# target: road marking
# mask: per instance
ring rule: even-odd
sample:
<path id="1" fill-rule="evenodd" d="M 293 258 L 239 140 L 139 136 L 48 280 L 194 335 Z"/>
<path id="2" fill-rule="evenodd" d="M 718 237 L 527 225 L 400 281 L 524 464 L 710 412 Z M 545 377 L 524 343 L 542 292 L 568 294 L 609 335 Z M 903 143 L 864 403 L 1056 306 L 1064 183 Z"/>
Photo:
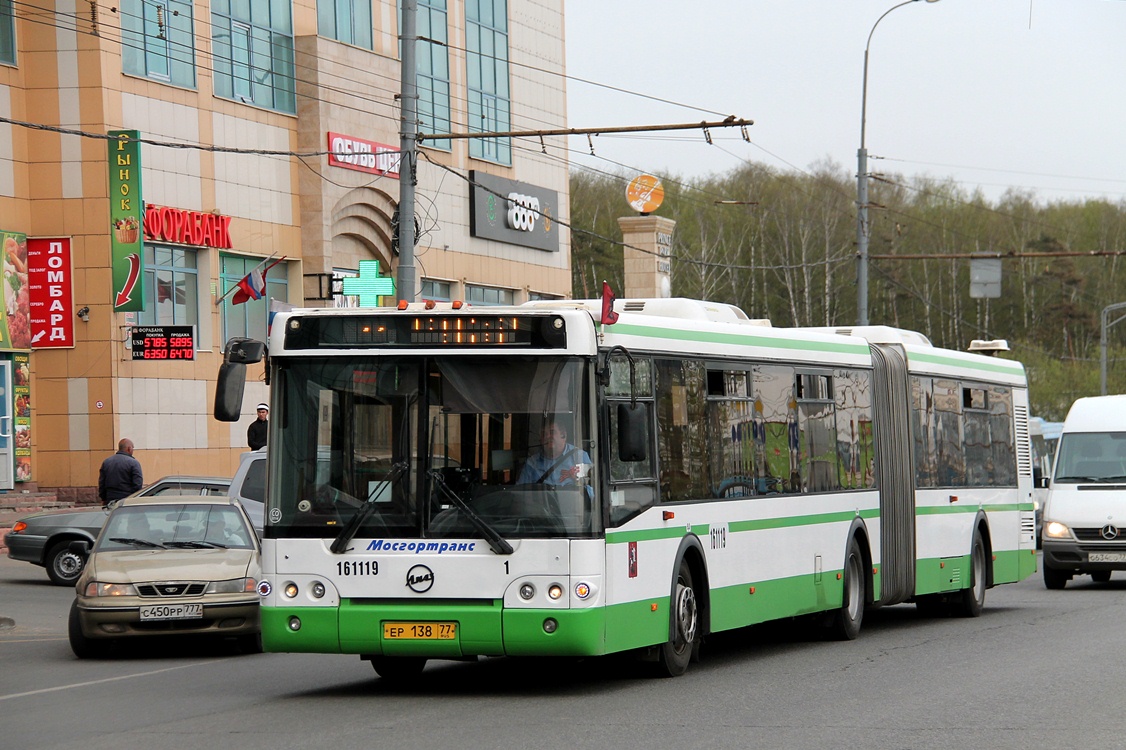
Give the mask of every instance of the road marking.
<path id="1" fill-rule="evenodd" d="M 4 695 L 0 695 L 0 701 L 72 689 L 80 688 L 138 677 L 145 677 L 186 668 L 212 663 L 220 660 L 214 659 L 209 661 L 198 662 L 128 675 L 124 675 L 79 683 L 64 685 L 19 693 Z"/>

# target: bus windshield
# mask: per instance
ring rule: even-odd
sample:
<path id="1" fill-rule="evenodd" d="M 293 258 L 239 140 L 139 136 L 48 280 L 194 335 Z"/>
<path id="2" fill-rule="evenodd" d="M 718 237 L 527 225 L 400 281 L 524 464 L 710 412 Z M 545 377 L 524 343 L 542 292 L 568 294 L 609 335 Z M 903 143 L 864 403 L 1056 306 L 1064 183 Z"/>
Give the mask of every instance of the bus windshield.
<path id="1" fill-rule="evenodd" d="M 590 419 L 590 364 L 584 360 L 559 357 L 467 357 L 447 358 L 398 357 L 291 359 L 277 364 L 275 419 L 281 422 L 269 448 L 273 458 L 265 536 L 335 537 L 348 525 L 348 536 L 451 539 L 589 536 L 599 528 L 601 515 L 595 507 L 597 476 Z"/>

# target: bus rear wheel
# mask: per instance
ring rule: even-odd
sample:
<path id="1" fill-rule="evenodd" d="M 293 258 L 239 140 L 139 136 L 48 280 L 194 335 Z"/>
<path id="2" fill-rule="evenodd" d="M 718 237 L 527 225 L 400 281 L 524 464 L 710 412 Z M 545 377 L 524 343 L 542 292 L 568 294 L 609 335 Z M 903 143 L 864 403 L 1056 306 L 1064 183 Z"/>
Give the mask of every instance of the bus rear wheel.
<path id="1" fill-rule="evenodd" d="M 964 617 L 979 617 L 983 609 L 988 581 L 986 548 L 980 530 L 975 530 L 971 550 L 971 578 L 970 587 L 962 590 L 954 608 L 955 613 Z"/>
<path id="2" fill-rule="evenodd" d="M 382 679 L 390 681 L 407 681 L 417 678 L 422 672 L 428 659 L 421 657 L 397 657 L 375 656 L 371 658 L 371 663 L 375 671 Z"/>
<path id="3" fill-rule="evenodd" d="M 699 614 L 692 573 L 686 560 L 681 560 L 671 603 L 672 607 L 672 633 L 669 641 L 659 647 L 658 662 L 661 676 L 679 676 L 685 673 L 699 646 Z"/>
<path id="4" fill-rule="evenodd" d="M 830 629 L 831 635 L 839 640 L 852 640 L 858 637 L 862 624 L 866 599 L 866 580 L 864 559 L 856 538 L 852 536 L 848 545 L 843 573 L 842 606 L 834 613 Z"/>

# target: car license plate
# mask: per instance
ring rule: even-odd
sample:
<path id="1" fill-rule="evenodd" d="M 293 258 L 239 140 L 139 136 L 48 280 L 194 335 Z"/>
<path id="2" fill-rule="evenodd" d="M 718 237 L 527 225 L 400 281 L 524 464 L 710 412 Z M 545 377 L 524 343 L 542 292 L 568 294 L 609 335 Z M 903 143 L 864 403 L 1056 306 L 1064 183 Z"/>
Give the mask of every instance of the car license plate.
<path id="1" fill-rule="evenodd" d="M 389 640 L 451 640 L 457 638 L 457 622 L 383 622 L 383 638 Z"/>
<path id="2" fill-rule="evenodd" d="M 157 620 L 195 619 L 203 617 L 203 606 L 200 602 L 190 604 L 166 605 L 148 605 L 140 607 L 140 617 L 141 621 Z"/>
<path id="3" fill-rule="evenodd" d="M 1114 552 L 1094 553 L 1088 553 L 1088 561 L 1093 563 L 1097 562 L 1110 563 L 1126 562 L 1126 552 Z"/>

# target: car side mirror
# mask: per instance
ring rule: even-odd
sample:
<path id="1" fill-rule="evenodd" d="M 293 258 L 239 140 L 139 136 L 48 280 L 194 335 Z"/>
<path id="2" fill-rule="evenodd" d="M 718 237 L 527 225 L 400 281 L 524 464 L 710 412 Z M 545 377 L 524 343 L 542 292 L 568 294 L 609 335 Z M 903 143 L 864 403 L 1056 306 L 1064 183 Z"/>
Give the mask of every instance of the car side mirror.
<path id="1" fill-rule="evenodd" d="M 86 540 L 73 540 L 68 546 L 68 551 L 80 555 L 84 557 L 88 556 L 91 546 L 90 542 Z"/>

